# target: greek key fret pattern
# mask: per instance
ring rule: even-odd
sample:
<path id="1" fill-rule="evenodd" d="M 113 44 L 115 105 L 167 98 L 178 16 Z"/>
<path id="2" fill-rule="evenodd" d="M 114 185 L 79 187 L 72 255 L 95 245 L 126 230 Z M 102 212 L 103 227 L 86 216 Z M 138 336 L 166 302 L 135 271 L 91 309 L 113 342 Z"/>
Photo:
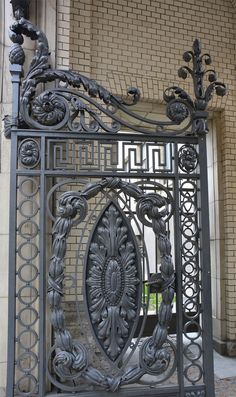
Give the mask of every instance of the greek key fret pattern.
<path id="1" fill-rule="evenodd" d="M 72 170 L 76 172 L 83 171 L 96 171 L 107 172 L 111 171 L 137 173 L 137 172 L 158 173 L 162 172 L 169 173 L 173 172 L 173 144 L 169 143 L 135 142 L 118 141 L 104 142 L 94 140 L 92 141 L 85 140 L 81 141 L 77 140 L 64 140 L 48 139 L 47 144 L 47 168 L 55 170 Z"/>

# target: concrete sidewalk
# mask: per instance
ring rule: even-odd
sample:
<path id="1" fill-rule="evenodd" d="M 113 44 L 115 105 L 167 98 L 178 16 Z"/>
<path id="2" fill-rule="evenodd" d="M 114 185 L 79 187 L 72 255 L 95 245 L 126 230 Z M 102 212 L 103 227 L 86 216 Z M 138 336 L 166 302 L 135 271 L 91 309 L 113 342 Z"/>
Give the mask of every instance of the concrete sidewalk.
<path id="1" fill-rule="evenodd" d="M 225 357 L 218 354 L 218 353 L 214 352 L 214 365 L 215 379 L 216 397 L 236 397 L 236 358 Z"/>

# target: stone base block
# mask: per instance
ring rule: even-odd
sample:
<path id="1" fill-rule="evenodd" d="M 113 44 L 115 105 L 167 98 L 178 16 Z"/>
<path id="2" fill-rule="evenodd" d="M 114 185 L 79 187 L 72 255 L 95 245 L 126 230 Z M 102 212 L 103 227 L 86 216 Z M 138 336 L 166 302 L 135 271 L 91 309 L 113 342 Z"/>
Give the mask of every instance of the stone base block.
<path id="1" fill-rule="evenodd" d="M 213 344 L 215 351 L 221 355 L 226 356 L 232 357 L 236 357 L 236 341 L 222 341 L 216 338 L 213 339 Z"/>
<path id="2" fill-rule="evenodd" d="M 231 357 L 236 357 L 236 341 L 228 341 L 227 344 L 227 355 Z"/>

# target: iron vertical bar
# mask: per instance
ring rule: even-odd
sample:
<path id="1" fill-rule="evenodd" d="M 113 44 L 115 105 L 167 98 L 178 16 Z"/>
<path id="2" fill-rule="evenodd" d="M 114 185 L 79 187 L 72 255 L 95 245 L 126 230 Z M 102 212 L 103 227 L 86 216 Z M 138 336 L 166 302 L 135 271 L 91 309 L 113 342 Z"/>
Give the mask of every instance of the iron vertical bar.
<path id="1" fill-rule="evenodd" d="M 45 350 L 46 346 L 45 333 L 45 326 L 46 306 L 45 302 L 46 290 L 46 280 L 45 275 L 46 271 L 45 264 L 45 237 L 46 233 L 45 228 L 45 215 L 46 211 L 45 202 L 45 176 L 44 172 L 45 168 L 45 138 L 43 135 L 41 138 L 41 164 L 40 187 L 40 218 L 39 222 L 40 226 L 40 239 L 39 246 L 40 250 L 39 269 L 40 274 L 39 283 L 40 283 L 39 288 L 40 297 L 39 310 L 40 317 L 39 332 L 40 337 L 39 342 L 39 397 L 45 397 L 46 377 L 46 354 Z"/>
<path id="2" fill-rule="evenodd" d="M 8 293 L 8 359 L 7 382 L 7 397 L 13 397 L 14 393 L 15 363 L 15 337 L 16 329 L 15 331 L 16 309 L 16 239 L 16 228 L 17 194 L 17 179 L 16 175 L 17 159 L 17 138 L 16 134 L 12 134 L 11 141 L 11 164 L 10 187 L 10 200 L 9 233 L 9 274 L 8 278 L 9 282 Z"/>
<path id="3" fill-rule="evenodd" d="M 199 137 L 199 154 L 200 176 L 200 192 L 201 210 L 200 214 L 201 234 L 201 243 L 200 260 L 202 271 L 202 297 L 203 319 L 202 326 L 203 324 L 203 366 L 206 389 L 206 397 L 215 397 L 214 382 L 213 351 L 212 324 L 211 288 L 211 278 L 210 255 L 210 247 L 209 240 L 210 236 L 209 229 L 209 214 L 208 191 L 207 159 L 206 144 L 206 135 Z"/>
<path id="4" fill-rule="evenodd" d="M 180 396 L 184 395 L 184 387 L 183 364 L 183 312 L 182 314 L 183 308 L 182 285 L 182 268 L 181 253 L 180 249 L 181 245 L 180 224 L 180 218 L 179 209 L 180 203 L 179 196 L 180 192 L 179 185 L 178 162 L 178 146 L 176 142 L 175 144 L 174 152 L 175 166 L 174 164 L 175 170 L 174 188 L 175 208 L 174 224 L 175 230 L 175 259 L 176 281 L 177 286 L 176 297 L 176 311 L 180 314 L 176 316 L 177 326 L 177 341 L 178 369 L 177 367 L 178 375 L 178 379 Z"/>
<path id="5" fill-rule="evenodd" d="M 12 105 L 12 120 L 11 122 L 12 126 L 17 127 L 18 125 L 19 117 L 19 108 L 20 90 L 20 86 L 22 73 L 23 69 L 21 65 L 15 64 L 11 65 L 9 69 L 11 74 L 12 90 L 12 96 L 13 100 Z"/>

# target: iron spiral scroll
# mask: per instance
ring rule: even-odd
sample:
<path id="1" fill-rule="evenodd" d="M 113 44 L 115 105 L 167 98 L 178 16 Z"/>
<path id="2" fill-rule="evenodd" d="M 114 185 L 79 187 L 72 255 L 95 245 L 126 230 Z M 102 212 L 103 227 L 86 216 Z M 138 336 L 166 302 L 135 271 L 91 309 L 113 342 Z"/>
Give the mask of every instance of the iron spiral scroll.
<path id="1" fill-rule="evenodd" d="M 10 38 L 13 43 L 9 57 L 11 65 L 24 65 L 25 55 L 22 46 L 25 35 L 38 43 L 35 54 L 25 78 L 22 83 L 21 104 L 19 126 L 30 127 L 35 129 L 53 131 L 65 130 L 80 133 L 96 133 L 100 132 L 117 133 L 124 127 L 142 134 L 175 135 L 183 135 L 188 134 L 199 135 L 208 133 L 206 108 L 214 93 L 221 97 L 226 94 L 226 88 L 224 84 L 217 81 L 215 70 L 204 68 L 211 64 L 211 58 L 209 54 L 202 54 L 199 39 L 194 41 L 193 50 L 184 53 L 183 58 L 185 62 L 193 64 L 192 70 L 189 66 L 181 67 L 178 72 L 180 78 L 186 79 L 189 75 L 193 78 L 194 90 L 194 99 L 184 90 L 177 86 L 168 87 L 164 92 L 163 98 L 166 103 L 166 121 L 154 120 L 143 117 L 137 112 L 131 110 L 133 105 L 137 104 L 141 96 L 139 89 L 134 87 L 128 89 L 126 98 L 115 95 L 95 81 L 79 73 L 69 70 L 51 69 L 49 62 L 49 50 L 48 41 L 44 33 L 27 20 L 19 16 L 18 20 L 10 27 Z M 38 89 L 40 83 L 47 83 L 55 82 L 56 86 L 40 93 Z M 136 126 L 135 123 L 138 119 L 142 123 L 143 127 Z M 208 78 L 208 85 L 204 83 Z"/>
<path id="2" fill-rule="evenodd" d="M 172 303 L 174 296 L 174 287 L 175 277 L 171 254 L 171 245 L 165 227 L 165 219 L 172 215 L 168 212 L 168 203 L 164 197 L 156 193 L 144 193 L 140 187 L 133 183 L 124 182 L 119 178 L 105 178 L 98 182 L 88 185 L 80 192 L 66 192 L 59 198 L 59 212 L 53 228 L 54 239 L 48 277 L 48 298 L 51 309 L 51 322 L 55 333 L 56 341 L 54 348 L 55 354 L 52 363 L 55 373 L 60 379 L 75 380 L 80 377 L 91 384 L 99 386 L 108 391 L 116 392 L 121 386 L 140 381 L 145 374 L 159 375 L 168 370 L 170 376 L 175 369 L 175 362 L 173 368 L 169 368 L 171 359 L 168 347 L 171 343 L 168 339 L 168 328 L 172 315 Z M 140 359 L 138 364 L 126 367 L 119 376 L 110 376 L 104 374 L 89 363 L 86 349 L 80 342 L 72 340 L 72 337 L 65 324 L 65 315 L 61 303 L 63 292 L 64 268 L 63 262 L 66 255 L 67 238 L 73 226 L 77 225 L 85 219 L 88 209 L 87 201 L 106 188 L 118 189 L 135 199 L 138 219 L 145 225 L 152 228 L 157 238 L 161 257 L 162 300 L 159 311 L 158 320 L 152 335 L 141 344 L 140 351 Z M 50 375 L 51 382 L 55 383 L 54 378 Z M 112 204 L 111 211 L 117 211 Z"/>

